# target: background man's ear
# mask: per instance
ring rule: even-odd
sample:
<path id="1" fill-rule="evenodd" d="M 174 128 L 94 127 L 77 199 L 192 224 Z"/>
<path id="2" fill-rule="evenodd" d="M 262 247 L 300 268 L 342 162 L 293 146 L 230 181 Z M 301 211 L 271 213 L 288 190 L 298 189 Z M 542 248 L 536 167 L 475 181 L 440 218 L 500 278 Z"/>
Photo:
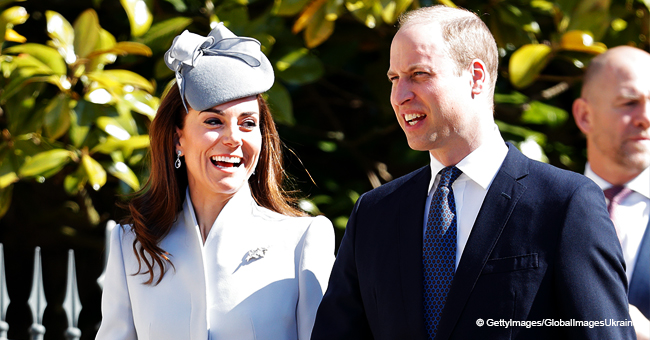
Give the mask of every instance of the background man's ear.
<path id="1" fill-rule="evenodd" d="M 575 122 L 579 129 L 585 134 L 589 133 L 591 130 L 591 108 L 588 102 L 583 98 L 578 98 L 573 102 L 572 109 L 572 113 L 574 117 Z"/>
<path id="2" fill-rule="evenodd" d="M 470 66 L 470 70 L 472 77 L 472 93 L 476 95 L 482 93 L 486 90 L 486 83 L 487 85 L 489 74 L 488 76 L 486 65 L 479 59 L 474 59 Z"/>

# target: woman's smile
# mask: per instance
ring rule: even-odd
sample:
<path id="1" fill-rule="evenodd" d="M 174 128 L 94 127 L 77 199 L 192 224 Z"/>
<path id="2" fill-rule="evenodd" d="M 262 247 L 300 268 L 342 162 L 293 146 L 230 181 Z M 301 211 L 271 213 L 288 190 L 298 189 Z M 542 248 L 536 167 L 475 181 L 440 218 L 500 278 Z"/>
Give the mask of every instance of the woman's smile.
<path id="1" fill-rule="evenodd" d="M 216 166 L 221 169 L 226 169 L 239 168 L 242 163 L 242 158 L 238 156 L 228 156 L 221 155 L 217 156 L 214 156 L 210 158 L 212 163 Z"/>

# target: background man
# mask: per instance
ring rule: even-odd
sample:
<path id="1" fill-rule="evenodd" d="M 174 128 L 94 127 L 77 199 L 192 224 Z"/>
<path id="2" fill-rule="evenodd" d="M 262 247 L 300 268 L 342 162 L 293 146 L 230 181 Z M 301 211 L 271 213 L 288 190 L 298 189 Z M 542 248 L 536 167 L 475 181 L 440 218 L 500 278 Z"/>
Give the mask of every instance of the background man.
<path id="1" fill-rule="evenodd" d="M 629 288 L 630 313 L 633 320 L 638 339 L 650 339 L 650 331 L 650 235 L 648 228 L 650 208 L 650 54 L 642 50 L 626 46 L 620 46 L 609 50 L 593 59 L 585 75 L 581 98 L 576 99 L 573 106 L 573 113 L 577 125 L 587 138 L 587 149 L 588 163 L 584 173 L 603 189 L 608 200 L 608 208 L 622 246 Z"/>
<path id="2" fill-rule="evenodd" d="M 569 339 L 630 339 L 634 337 L 632 327 L 552 327 L 494 326 L 494 320 L 537 321 L 577 321 L 629 320 L 623 259 L 600 189 L 583 176 L 529 160 L 514 147 L 505 144 L 493 120 L 493 96 L 497 73 L 497 46 L 489 30 L 477 16 L 467 11 L 436 6 L 408 13 L 401 21 L 401 26 L 392 43 L 388 76 L 392 84 L 391 103 L 411 148 L 430 152 L 432 164 L 362 195 L 352 212 L 312 334 L 312 339 Z"/>

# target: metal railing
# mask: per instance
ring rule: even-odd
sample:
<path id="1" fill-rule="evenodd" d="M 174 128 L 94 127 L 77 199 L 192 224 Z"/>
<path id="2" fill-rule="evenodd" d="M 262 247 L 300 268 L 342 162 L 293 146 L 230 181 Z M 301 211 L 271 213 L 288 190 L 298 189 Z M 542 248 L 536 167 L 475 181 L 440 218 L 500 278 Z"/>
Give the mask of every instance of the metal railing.
<path id="1" fill-rule="evenodd" d="M 32 340 L 43 340 L 46 329 L 43 325 L 43 317 L 47 304 L 44 288 L 41 255 L 41 251 L 40 247 L 36 247 L 34 251 L 34 259 L 31 292 L 27 302 L 30 308 L 32 317 L 32 322 L 29 331 Z M 78 326 L 79 315 L 82 307 L 78 289 L 74 253 L 71 248 L 68 252 L 66 291 L 62 306 L 65 312 L 67 319 L 67 328 L 64 335 L 67 340 L 79 340 L 82 334 Z M 10 301 L 6 282 L 4 249 L 2 243 L 0 243 L 0 340 L 8 340 L 7 335 L 9 328 L 6 317 L 7 311 Z M 115 225 L 115 221 L 109 221 L 106 226 L 106 245 L 104 259 L 104 271 L 97 280 L 97 284 L 102 288 L 104 278 L 110 239 L 110 234 Z"/>

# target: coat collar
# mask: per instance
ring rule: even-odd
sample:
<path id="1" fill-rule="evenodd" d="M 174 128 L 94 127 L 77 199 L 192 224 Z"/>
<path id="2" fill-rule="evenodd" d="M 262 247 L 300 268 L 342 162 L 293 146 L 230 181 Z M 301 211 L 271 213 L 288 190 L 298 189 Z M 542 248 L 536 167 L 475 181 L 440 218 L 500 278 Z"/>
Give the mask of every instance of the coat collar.
<path id="1" fill-rule="evenodd" d="M 245 219 L 253 215 L 256 204 L 248 184 L 242 186 L 239 190 L 226 204 L 216 219 L 206 239 L 205 245 L 203 242 L 198 223 L 190 196 L 189 187 L 186 190 L 186 197 L 183 205 L 182 216 L 184 220 L 185 228 L 188 228 L 188 231 L 197 235 L 199 242 L 205 246 L 215 238 L 226 225 L 226 223 Z"/>

